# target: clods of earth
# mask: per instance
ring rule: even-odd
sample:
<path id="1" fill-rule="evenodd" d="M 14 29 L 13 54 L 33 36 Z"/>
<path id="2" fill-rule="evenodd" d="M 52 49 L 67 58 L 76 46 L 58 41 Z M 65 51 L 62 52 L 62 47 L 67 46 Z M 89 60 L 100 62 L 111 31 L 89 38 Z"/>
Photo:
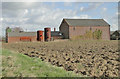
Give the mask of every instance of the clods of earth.
<path id="1" fill-rule="evenodd" d="M 86 75 L 92 77 L 118 77 L 119 75 L 120 68 L 119 51 L 120 53 L 119 45 L 118 41 L 94 41 L 90 40 L 92 41 L 64 41 L 58 42 L 32 42 L 14 43 L 3 43 L 2 47 L 8 49 L 12 50 L 17 51 L 20 53 L 22 53 L 30 57 L 34 57 L 39 58 L 43 61 L 49 62 L 53 65 L 55 65 L 59 67 L 63 67 L 65 70 L 70 71 L 84 75 Z"/>

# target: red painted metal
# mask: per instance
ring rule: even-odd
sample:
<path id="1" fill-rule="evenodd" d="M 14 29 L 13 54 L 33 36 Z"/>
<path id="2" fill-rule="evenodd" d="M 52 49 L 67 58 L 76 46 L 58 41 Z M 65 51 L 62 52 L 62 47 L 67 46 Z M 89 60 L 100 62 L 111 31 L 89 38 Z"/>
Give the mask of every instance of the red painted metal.
<path id="1" fill-rule="evenodd" d="M 31 38 L 29 37 L 20 37 L 20 41 L 31 41 Z"/>
<path id="2" fill-rule="evenodd" d="M 44 33 L 43 35 L 44 31 L 37 31 L 37 40 L 40 41 L 44 41 Z"/>
<path id="3" fill-rule="evenodd" d="M 44 28 L 44 33 L 45 41 L 50 41 L 51 39 L 51 28 Z"/>

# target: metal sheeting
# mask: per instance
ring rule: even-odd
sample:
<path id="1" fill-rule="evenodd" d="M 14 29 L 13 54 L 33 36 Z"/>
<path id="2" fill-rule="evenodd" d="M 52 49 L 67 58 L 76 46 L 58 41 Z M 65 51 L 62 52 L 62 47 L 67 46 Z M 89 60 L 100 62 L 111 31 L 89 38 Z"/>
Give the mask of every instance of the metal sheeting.
<path id="1" fill-rule="evenodd" d="M 51 31 L 51 36 L 60 36 L 60 32 L 58 31 Z"/>
<path id="2" fill-rule="evenodd" d="M 17 37 L 22 36 L 37 36 L 37 33 L 35 32 L 9 32 L 8 35 L 8 37 L 16 37 L 19 36 Z"/>
<path id="3" fill-rule="evenodd" d="M 109 24 L 105 21 L 102 19 L 63 19 L 69 24 L 67 25 L 76 26 L 109 26 Z"/>

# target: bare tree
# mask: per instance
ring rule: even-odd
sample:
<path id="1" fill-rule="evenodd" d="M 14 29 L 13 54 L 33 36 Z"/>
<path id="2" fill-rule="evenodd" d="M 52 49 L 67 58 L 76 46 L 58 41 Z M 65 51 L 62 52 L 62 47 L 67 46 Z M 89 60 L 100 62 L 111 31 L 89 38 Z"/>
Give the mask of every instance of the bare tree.
<path id="1" fill-rule="evenodd" d="M 11 30 L 14 32 L 22 32 L 24 30 L 20 27 L 16 27 Z"/>

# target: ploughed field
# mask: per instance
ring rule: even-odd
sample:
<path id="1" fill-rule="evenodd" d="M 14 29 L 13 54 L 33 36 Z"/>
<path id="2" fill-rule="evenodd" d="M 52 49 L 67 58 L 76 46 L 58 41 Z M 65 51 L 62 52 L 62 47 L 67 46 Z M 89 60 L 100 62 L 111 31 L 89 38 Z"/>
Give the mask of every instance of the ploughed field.
<path id="1" fill-rule="evenodd" d="M 20 53 L 22 53 L 31 57 L 37 57 L 39 58 L 43 61 L 49 62 L 53 65 L 55 65 L 59 67 L 63 67 L 64 69 L 68 71 L 72 71 L 80 74 L 89 76 L 93 77 L 94 76 L 98 77 L 103 76 L 114 77 L 118 77 L 120 69 L 119 67 L 120 65 L 119 54 L 120 50 L 118 48 L 119 45 L 118 41 L 89 41 L 85 40 L 87 41 L 68 41 L 50 42 L 32 42 L 16 43 L 12 43 L 6 44 L 8 43 L 3 43 L 3 48 L 10 49 L 16 51 L 17 51 Z"/>

